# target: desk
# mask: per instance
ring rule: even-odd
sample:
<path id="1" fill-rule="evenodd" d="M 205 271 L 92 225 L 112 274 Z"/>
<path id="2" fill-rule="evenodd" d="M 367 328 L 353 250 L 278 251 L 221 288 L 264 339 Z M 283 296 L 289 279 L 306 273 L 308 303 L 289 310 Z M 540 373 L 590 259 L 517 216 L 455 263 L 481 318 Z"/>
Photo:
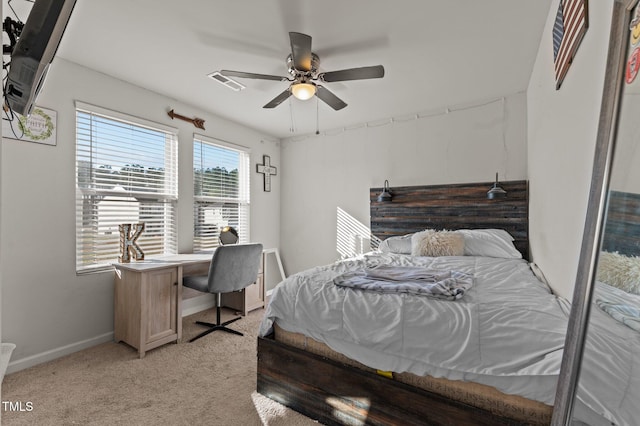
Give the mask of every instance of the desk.
<path id="1" fill-rule="evenodd" d="M 141 359 L 147 351 L 170 342 L 180 342 L 182 335 L 182 276 L 207 275 L 212 257 L 212 253 L 201 254 L 181 254 L 158 257 L 141 261 L 114 264 L 115 270 L 114 301 L 114 340 L 118 342 L 123 341 L 138 350 Z M 222 304 L 245 314 L 249 311 L 265 306 L 265 298 L 263 268 L 265 253 L 263 253 L 257 282 L 238 292 L 222 294 Z"/>
<path id="2" fill-rule="evenodd" d="M 118 342 L 123 341 L 138 350 L 140 358 L 144 357 L 146 351 L 173 341 L 180 341 L 182 334 L 182 278 L 185 273 L 198 273 L 195 271 L 207 271 L 211 260 L 211 254 L 165 256 L 136 262 L 115 264 L 114 303 L 114 340 Z"/>

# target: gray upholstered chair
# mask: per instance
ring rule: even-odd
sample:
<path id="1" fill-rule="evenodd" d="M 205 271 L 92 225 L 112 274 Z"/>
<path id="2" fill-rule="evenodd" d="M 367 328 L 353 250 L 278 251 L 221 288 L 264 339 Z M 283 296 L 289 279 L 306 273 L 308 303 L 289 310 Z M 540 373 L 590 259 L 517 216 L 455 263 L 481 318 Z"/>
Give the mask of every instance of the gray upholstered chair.
<path id="1" fill-rule="evenodd" d="M 208 275 L 200 276 L 187 276 L 183 278 L 183 285 L 196 290 L 216 294 L 216 307 L 217 323 L 215 324 L 199 321 L 195 323 L 206 326 L 210 328 L 189 341 L 192 342 L 216 330 L 221 330 L 240 335 L 244 335 L 236 330 L 225 327 L 229 324 L 242 318 L 238 316 L 221 324 L 221 294 L 241 290 L 254 283 L 257 279 L 263 246 L 259 243 L 248 244 L 232 245 L 217 247 L 213 255 Z"/>

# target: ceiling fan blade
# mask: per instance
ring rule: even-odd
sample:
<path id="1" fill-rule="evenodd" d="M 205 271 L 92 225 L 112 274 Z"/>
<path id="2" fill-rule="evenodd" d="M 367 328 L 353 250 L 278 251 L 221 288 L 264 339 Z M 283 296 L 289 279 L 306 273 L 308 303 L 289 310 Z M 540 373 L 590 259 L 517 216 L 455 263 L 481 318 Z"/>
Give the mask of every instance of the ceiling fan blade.
<path id="1" fill-rule="evenodd" d="M 330 106 L 335 110 L 339 110 L 347 106 L 347 104 L 330 91 L 322 86 L 317 86 L 316 96 Z"/>
<path id="2" fill-rule="evenodd" d="M 381 64 L 376 66 L 362 67 L 326 72 L 319 74 L 318 78 L 323 81 L 328 82 L 333 82 L 365 79 L 382 78 L 384 75 L 384 68 Z"/>
<path id="3" fill-rule="evenodd" d="M 294 68 L 300 71 L 304 71 L 306 72 L 311 70 L 312 55 L 311 46 L 312 40 L 311 36 L 305 34 L 294 32 L 289 32 L 292 56 L 293 60 Z"/>
<path id="4" fill-rule="evenodd" d="M 229 77 L 233 77 L 246 78 L 267 80 L 280 81 L 289 81 L 289 78 L 285 77 L 270 75 L 251 73 L 244 72 L 238 71 L 225 70 L 221 70 L 220 73 L 224 76 Z"/>
<path id="5" fill-rule="evenodd" d="M 268 103 L 267 104 L 262 107 L 264 108 L 274 108 L 276 107 L 291 96 L 291 92 L 289 88 L 286 89 L 286 90 L 281 93 Z"/>

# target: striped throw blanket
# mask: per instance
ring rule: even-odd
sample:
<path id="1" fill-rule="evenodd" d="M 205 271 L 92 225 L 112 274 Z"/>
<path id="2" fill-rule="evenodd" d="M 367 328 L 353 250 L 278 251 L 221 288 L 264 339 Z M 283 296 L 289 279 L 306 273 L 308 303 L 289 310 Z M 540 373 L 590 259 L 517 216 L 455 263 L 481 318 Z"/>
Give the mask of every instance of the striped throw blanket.
<path id="1" fill-rule="evenodd" d="M 467 290 L 473 285 L 474 279 L 472 275 L 454 271 L 430 269 L 419 267 L 393 266 L 384 265 L 373 268 L 368 268 L 344 274 L 334 279 L 334 285 L 369 291 L 398 294 L 403 293 L 431 297 L 446 300 L 456 300 L 462 298 Z"/>

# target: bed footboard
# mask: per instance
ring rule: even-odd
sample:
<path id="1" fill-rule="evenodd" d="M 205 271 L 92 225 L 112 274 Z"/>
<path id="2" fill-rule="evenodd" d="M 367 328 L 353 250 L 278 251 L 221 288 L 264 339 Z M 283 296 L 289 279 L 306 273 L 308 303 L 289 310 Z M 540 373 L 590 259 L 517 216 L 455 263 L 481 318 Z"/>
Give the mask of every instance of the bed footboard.
<path id="1" fill-rule="evenodd" d="M 494 414 L 387 378 L 377 374 L 357 369 L 330 359 L 290 346 L 269 337 L 258 337 L 257 391 L 261 394 L 324 424 L 331 425 L 387 425 L 410 424 L 446 425 L 523 425 L 523 423 Z"/>

